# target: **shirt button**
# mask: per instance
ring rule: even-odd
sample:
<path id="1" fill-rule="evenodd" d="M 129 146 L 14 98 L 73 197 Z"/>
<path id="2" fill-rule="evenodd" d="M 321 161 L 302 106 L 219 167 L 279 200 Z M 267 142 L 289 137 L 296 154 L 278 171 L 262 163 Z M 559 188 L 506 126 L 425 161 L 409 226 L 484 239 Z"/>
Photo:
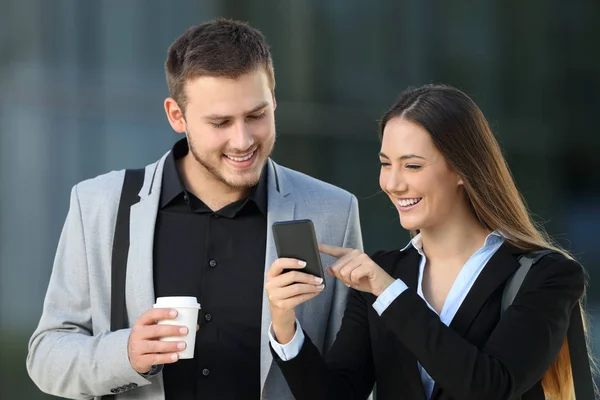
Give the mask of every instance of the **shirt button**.
<path id="1" fill-rule="evenodd" d="M 209 266 L 213 268 L 217 266 L 217 264 L 216 260 L 212 259 L 209 262 Z"/>
<path id="2" fill-rule="evenodd" d="M 210 322 L 212 319 L 212 315 L 207 313 L 204 317 L 207 322 Z"/>
<path id="3" fill-rule="evenodd" d="M 210 373 L 209 369 L 206 369 L 206 368 L 202 370 L 202 374 L 205 376 L 208 376 Z"/>

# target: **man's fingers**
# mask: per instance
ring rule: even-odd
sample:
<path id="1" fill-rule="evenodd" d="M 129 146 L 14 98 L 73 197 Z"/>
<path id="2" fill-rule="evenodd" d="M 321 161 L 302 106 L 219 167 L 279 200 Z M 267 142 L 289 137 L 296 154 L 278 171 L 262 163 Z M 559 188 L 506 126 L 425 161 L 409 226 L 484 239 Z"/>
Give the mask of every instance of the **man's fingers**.
<path id="1" fill-rule="evenodd" d="M 134 363 L 132 358 L 132 365 L 137 372 L 142 373 L 146 373 L 150 371 L 153 365 L 157 365 L 168 364 L 178 361 L 179 357 L 178 352 L 171 352 L 162 354 L 158 353 L 142 355 L 137 355 Z"/>
<path id="2" fill-rule="evenodd" d="M 186 344 L 184 340 L 178 341 L 169 341 L 149 340 L 146 340 L 138 342 L 137 347 L 134 343 L 132 346 L 132 351 L 133 351 L 140 355 L 145 355 L 163 353 L 173 353 L 185 350 Z"/>
<path id="3" fill-rule="evenodd" d="M 175 318 L 177 315 L 177 310 L 173 309 L 165 308 L 154 308 L 147 311 L 139 317 L 135 324 L 136 325 L 152 325 L 156 323 L 156 321 Z"/>
<path id="4" fill-rule="evenodd" d="M 157 354 L 149 354 L 142 356 L 141 360 L 144 364 L 148 363 L 150 366 L 154 365 L 169 364 L 178 361 L 179 357 L 178 353 L 174 352 L 175 353 Z"/>
<path id="5" fill-rule="evenodd" d="M 271 266 L 267 273 L 267 278 L 272 278 L 280 275 L 286 269 L 301 269 L 305 267 L 306 263 L 300 260 L 288 258 L 278 258 Z"/>
<path id="6" fill-rule="evenodd" d="M 319 244 L 319 251 L 325 254 L 327 254 L 337 258 L 340 258 L 344 256 L 354 250 L 354 249 L 328 245 L 323 244 Z"/>
<path id="7" fill-rule="evenodd" d="M 134 326 L 132 329 L 132 336 L 137 340 L 141 340 L 156 339 L 164 337 L 177 336 L 184 336 L 188 334 L 188 328 L 184 326 L 175 325 L 159 324 L 148 326 Z"/>

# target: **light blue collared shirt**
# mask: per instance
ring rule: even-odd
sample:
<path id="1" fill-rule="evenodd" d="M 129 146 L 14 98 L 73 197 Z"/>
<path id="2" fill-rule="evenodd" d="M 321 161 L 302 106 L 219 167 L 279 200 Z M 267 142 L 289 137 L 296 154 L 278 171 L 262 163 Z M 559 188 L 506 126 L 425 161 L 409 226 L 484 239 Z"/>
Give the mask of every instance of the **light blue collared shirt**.
<path id="1" fill-rule="evenodd" d="M 483 246 L 474 253 L 465 264 L 459 273 L 449 292 L 439 315 L 440 319 L 445 325 L 449 326 L 453 318 L 479 275 L 487 263 L 504 242 L 504 238 L 497 232 L 492 232 L 487 236 Z M 297 356 L 304 342 L 304 335 L 299 322 L 296 319 L 296 333 L 290 342 L 284 345 L 279 344 L 275 339 L 271 326 L 269 330 L 270 343 L 277 354 L 282 360 L 287 361 Z M 397 279 L 379 296 L 372 306 L 380 316 L 395 299 L 408 288 L 402 280 Z M 435 313 L 434 308 L 428 303 L 424 296 L 422 286 L 424 268 L 427 260 L 422 248 L 421 234 L 413 238 L 403 250 L 413 246 L 421 256 L 418 279 L 417 293 Z M 418 365 L 427 400 L 431 397 L 435 382 L 419 363 Z"/>

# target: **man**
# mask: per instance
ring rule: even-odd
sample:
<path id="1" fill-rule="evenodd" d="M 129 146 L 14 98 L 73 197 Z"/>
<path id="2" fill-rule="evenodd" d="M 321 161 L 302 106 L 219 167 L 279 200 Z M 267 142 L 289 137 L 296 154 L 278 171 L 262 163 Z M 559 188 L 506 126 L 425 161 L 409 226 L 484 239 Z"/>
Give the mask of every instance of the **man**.
<path id="1" fill-rule="evenodd" d="M 131 242 L 127 267 L 126 290 L 127 316 L 132 328 L 110 332 L 110 302 L 111 248 L 124 171 L 112 172 L 78 184 L 72 190 L 70 208 L 60 240 L 39 326 L 30 340 L 27 367 L 32 380 L 45 392 L 64 397 L 86 399 L 117 393 L 117 398 L 170 399 L 292 399 L 288 387 L 272 359 L 268 345 L 269 310 L 264 291 L 264 274 L 277 257 L 271 232 L 272 222 L 295 219 L 313 219 L 319 242 L 343 247 L 362 248 L 356 197 L 345 191 L 274 163 L 269 157 L 275 143 L 275 83 L 271 54 L 261 32 L 241 22 L 220 19 L 190 28 L 171 45 L 165 65 L 170 96 L 163 105 L 173 130 L 186 136 L 158 161 L 146 167 L 139 202 L 131 207 L 130 226 Z M 335 339 L 345 305 L 348 288 L 328 276 L 324 291 L 297 311 L 298 320 L 323 352 Z M 169 309 L 152 309 L 155 298 L 164 296 L 196 296 L 201 304 L 194 359 L 177 360 L 177 342 L 159 342 L 160 337 L 187 334 L 177 326 L 157 325 L 155 321 L 173 317 Z M 334 260 L 323 255 L 324 268 Z"/>

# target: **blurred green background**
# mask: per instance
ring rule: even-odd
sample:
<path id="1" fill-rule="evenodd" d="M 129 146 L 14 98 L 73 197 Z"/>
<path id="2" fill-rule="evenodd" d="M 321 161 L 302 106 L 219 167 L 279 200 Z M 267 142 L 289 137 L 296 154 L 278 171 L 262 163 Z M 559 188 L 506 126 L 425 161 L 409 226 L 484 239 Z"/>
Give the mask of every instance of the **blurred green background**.
<path id="1" fill-rule="evenodd" d="M 399 226 L 397 213 L 379 191 L 376 122 L 404 88 L 429 83 L 450 83 L 471 95 L 487 116 L 502 145 L 518 185 L 537 219 L 589 269 L 588 305 L 593 317 L 599 314 L 600 251 L 597 232 L 600 225 L 600 141 L 596 113 L 600 107 L 600 1 L 521 1 L 502 0 L 437 2 L 429 0 L 350 1 L 346 0 L 263 1 L 243 0 L 213 1 L 71 0 L 0 0 L 0 347 L 0 398 L 5 399 L 48 399 L 36 389 L 25 371 L 26 345 L 40 315 L 57 241 L 68 207 L 69 189 L 77 182 L 114 169 L 142 166 L 160 157 L 177 138 L 164 117 L 162 102 L 167 93 L 162 66 L 170 43 L 189 26 L 220 16 L 245 20 L 263 31 L 272 47 L 276 73 L 278 140 L 274 157 L 278 162 L 353 191 L 359 199 L 366 251 L 404 247 L 409 237 Z M 600 337 L 600 321 L 595 317 L 593 334 Z"/>

